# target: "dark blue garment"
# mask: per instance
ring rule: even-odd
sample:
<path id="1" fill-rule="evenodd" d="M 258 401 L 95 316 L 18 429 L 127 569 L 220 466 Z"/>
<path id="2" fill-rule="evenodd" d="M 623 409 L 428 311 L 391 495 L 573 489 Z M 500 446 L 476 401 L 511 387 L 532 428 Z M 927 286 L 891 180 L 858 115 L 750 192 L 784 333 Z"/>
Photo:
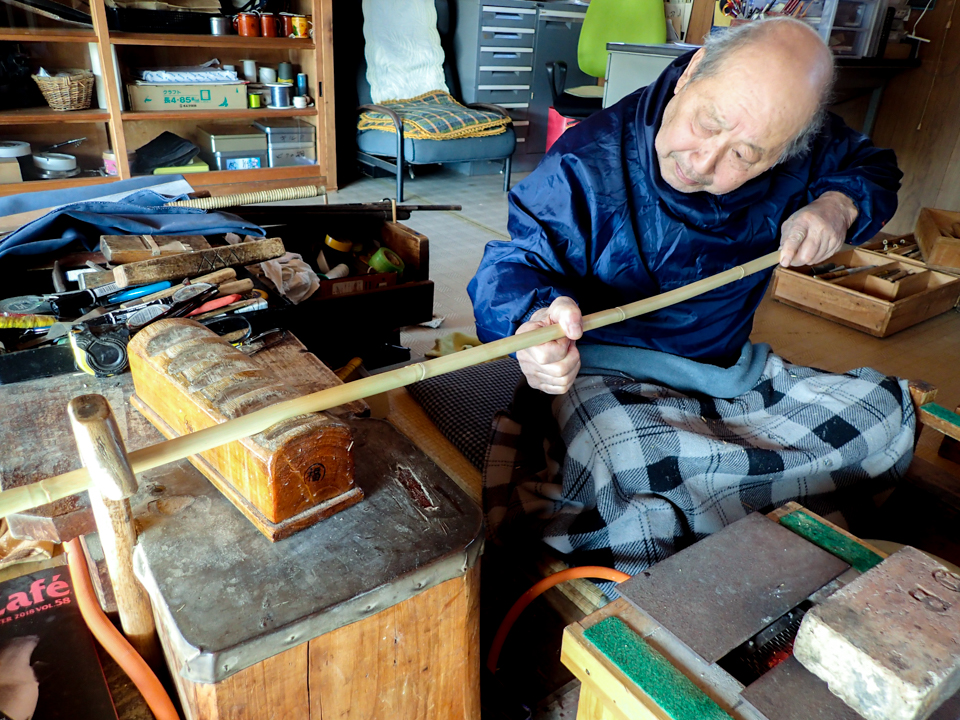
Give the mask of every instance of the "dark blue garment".
<path id="1" fill-rule="evenodd" d="M 574 298 L 585 313 L 629 303 L 694 282 L 778 249 L 780 226 L 790 215 L 829 190 L 841 191 L 854 201 L 860 213 L 847 238 L 855 244 L 870 239 L 895 212 L 900 174 L 893 151 L 876 149 L 866 137 L 849 129 L 832 114 L 808 154 L 778 165 L 728 194 L 680 193 L 663 181 L 653 143 L 666 105 L 692 53 L 675 61 L 656 81 L 564 133 L 534 172 L 509 193 L 509 242 L 491 241 L 468 289 L 474 305 L 478 336 L 485 342 L 511 335 L 532 313 L 564 295 Z M 588 333 L 593 342 L 642 347 L 709 362 L 735 362 L 751 331 L 753 316 L 772 273 L 770 269 L 669 308 Z"/>
<path id="2" fill-rule="evenodd" d="M 242 235 L 265 236 L 265 231 L 255 224 L 229 213 L 185 207 L 167 206 L 167 201 L 182 199 L 186 197 L 169 198 L 147 187 L 116 201 L 105 201 L 94 198 L 84 199 L 59 208 L 21 227 L 0 240 L 0 258 L 9 255 L 33 255 L 60 250 L 78 239 L 89 250 L 97 248 L 101 235 L 209 235 L 232 233 Z"/>

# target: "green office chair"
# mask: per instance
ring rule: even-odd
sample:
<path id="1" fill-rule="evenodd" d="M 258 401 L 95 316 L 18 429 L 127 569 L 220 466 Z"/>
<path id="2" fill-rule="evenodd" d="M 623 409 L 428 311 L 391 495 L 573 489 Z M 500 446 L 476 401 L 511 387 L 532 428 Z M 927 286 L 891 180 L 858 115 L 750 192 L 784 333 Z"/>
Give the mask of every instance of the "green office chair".
<path id="1" fill-rule="evenodd" d="M 595 77 L 600 78 L 605 77 L 608 53 L 606 47 L 608 42 L 619 42 L 633 44 L 662 44 L 666 42 L 666 19 L 662 0 L 592 0 L 586 12 L 578 44 L 578 64 L 581 71 Z M 584 118 L 602 109 L 603 87 L 596 85 L 588 85 L 565 90 L 566 64 L 562 62 L 550 62 L 547 66 L 554 108 L 563 116 L 575 118 Z"/>

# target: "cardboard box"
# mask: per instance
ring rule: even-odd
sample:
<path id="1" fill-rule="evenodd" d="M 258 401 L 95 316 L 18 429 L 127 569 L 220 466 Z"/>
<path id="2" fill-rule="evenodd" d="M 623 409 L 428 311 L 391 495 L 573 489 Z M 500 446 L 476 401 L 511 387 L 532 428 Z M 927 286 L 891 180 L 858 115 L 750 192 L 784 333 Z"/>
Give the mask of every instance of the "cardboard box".
<path id="1" fill-rule="evenodd" d="M 960 300 L 960 278 L 865 250 L 851 248 L 834 255 L 828 261 L 848 267 L 877 266 L 872 269 L 830 281 L 813 277 L 809 266 L 776 269 L 773 281 L 773 295 L 778 301 L 878 337 L 885 337 L 949 310 Z M 877 273 L 892 268 L 903 269 L 911 274 L 898 282 L 892 282 L 876 277 Z"/>
<path id="2" fill-rule="evenodd" d="M 18 183 L 22 181 L 20 165 L 16 157 L 0 157 L 0 184 L 5 184 Z"/>
<path id="3" fill-rule="evenodd" d="M 960 271 L 960 212 L 954 212 L 929 208 L 921 208 L 915 229 L 915 234 L 923 259 L 928 266 L 954 272 Z"/>
<path id="4" fill-rule="evenodd" d="M 140 83 L 126 85 L 132 111 L 162 111 L 242 109 L 247 107 L 247 90 L 245 84 L 159 84 Z"/>

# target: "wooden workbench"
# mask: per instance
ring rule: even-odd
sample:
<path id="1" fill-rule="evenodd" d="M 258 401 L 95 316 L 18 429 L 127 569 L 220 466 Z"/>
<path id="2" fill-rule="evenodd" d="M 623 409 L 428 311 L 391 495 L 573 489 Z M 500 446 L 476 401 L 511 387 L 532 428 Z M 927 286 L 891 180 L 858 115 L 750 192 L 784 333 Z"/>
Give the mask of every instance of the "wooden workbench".
<path id="1" fill-rule="evenodd" d="M 285 540 L 271 544 L 185 460 L 145 472 L 131 503 L 140 531 L 135 559 L 136 571 L 150 594 L 164 651 L 187 717 L 214 720 L 226 717 L 343 718 L 479 718 L 479 576 L 477 560 L 482 547 L 482 517 L 478 505 L 410 442 L 383 420 L 355 417 L 367 411 L 364 403 L 335 410 L 354 429 L 357 483 L 367 496 L 363 502 Z M 11 420 L 0 431 L 8 451 L 0 463 L 5 488 L 79 467 L 65 411 L 67 401 L 77 394 L 99 392 L 109 399 L 129 450 L 158 441 L 161 436 L 126 403 L 133 389 L 129 374 L 102 380 L 78 374 L 0 387 L 0 406 Z M 308 393 L 339 381 L 292 337 L 253 358 L 282 375 L 285 381 Z M 92 528 L 84 495 L 17 516 L 18 530 L 55 541 L 70 539 Z"/>

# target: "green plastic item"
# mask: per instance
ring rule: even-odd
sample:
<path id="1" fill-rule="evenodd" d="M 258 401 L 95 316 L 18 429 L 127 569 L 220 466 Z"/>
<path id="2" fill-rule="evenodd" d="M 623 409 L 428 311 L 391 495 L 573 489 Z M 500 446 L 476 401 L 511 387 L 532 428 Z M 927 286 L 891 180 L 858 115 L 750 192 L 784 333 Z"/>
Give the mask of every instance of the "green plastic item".
<path id="1" fill-rule="evenodd" d="M 588 75 L 600 78 L 605 76 L 608 52 L 606 46 L 608 42 L 618 42 L 634 44 L 662 44 L 666 42 L 666 21 L 663 0 L 591 0 L 581 30 L 578 46 L 578 63 L 581 70 Z"/>
<path id="2" fill-rule="evenodd" d="M 849 564 L 861 573 L 865 572 L 881 562 L 883 558 L 875 553 L 832 528 L 818 521 L 807 514 L 798 510 L 779 519 L 780 524 Z"/>
<path id="3" fill-rule="evenodd" d="M 731 720 L 731 716 L 727 713 L 669 661 L 629 627 L 621 619 L 614 616 L 605 619 L 584 631 L 584 636 L 654 701 L 672 720 Z"/>

